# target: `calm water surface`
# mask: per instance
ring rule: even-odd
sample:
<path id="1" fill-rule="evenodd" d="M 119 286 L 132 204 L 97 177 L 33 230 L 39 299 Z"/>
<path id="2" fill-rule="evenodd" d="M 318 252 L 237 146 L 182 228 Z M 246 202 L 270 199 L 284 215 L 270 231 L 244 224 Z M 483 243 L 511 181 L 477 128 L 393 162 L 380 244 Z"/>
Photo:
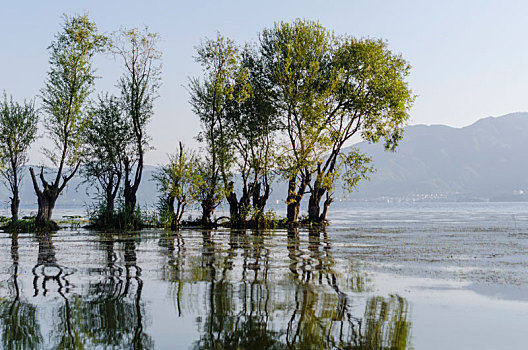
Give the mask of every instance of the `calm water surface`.
<path id="1" fill-rule="evenodd" d="M 325 349 L 514 349 L 525 348 L 528 337 L 528 204 L 471 203 L 419 204 L 335 204 L 331 227 L 324 232 L 274 230 L 262 232 L 227 230 L 206 231 L 186 230 L 175 232 L 148 230 L 126 235 L 106 234 L 79 229 L 64 229 L 52 235 L 21 234 L 16 236 L 0 233 L 0 344 L 5 349 Z"/>

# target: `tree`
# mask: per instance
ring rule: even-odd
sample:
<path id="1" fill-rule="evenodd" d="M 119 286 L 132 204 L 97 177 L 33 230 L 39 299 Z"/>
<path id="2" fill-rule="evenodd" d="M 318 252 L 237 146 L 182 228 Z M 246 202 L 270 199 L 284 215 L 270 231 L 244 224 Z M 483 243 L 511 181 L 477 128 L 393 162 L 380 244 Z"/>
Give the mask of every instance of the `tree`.
<path id="1" fill-rule="evenodd" d="M 135 210 L 137 201 L 136 194 L 141 181 L 144 164 L 144 155 L 148 148 L 148 137 L 146 133 L 146 127 L 153 113 L 153 102 L 157 96 L 157 92 L 161 82 L 161 53 L 156 47 L 159 40 L 159 34 L 151 33 L 146 26 L 143 30 L 135 29 L 122 29 L 114 34 L 111 44 L 111 49 L 116 58 L 120 60 L 124 68 L 124 72 L 119 81 L 118 85 L 121 90 L 121 103 L 127 119 L 128 127 L 131 132 L 131 146 L 124 159 L 124 172 L 125 176 L 124 187 L 124 195 L 125 209 L 131 213 Z"/>
<path id="2" fill-rule="evenodd" d="M 216 40 L 208 40 L 201 44 L 197 49 L 196 61 L 202 65 L 205 75 L 203 79 L 191 78 L 189 85 L 189 89 L 191 97 L 190 102 L 193 110 L 200 118 L 202 129 L 198 137 L 199 141 L 205 144 L 205 156 L 200 164 L 203 181 L 200 191 L 200 198 L 202 209 L 202 224 L 211 225 L 211 217 L 214 211 L 226 194 L 232 192 L 231 171 L 234 158 L 231 146 L 233 141 L 229 136 L 226 124 L 227 107 L 230 101 L 235 100 L 242 101 L 249 95 L 246 70 L 240 68 L 240 55 L 239 50 L 233 41 L 218 34 Z"/>
<path id="3" fill-rule="evenodd" d="M 84 132 L 85 143 L 83 154 L 85 158 L 84 166 L 81 171 L 88 182 L 94 180 L 99 184 L 98 193 L 102 196 L 105 212 L 105 219 L 108 224 L 114 213 L 114 205 L 124 173 L 124 160 L 126 156 L 130 141 L 130 134 L 125 117 L 120 107 L 120 101 L 115 97 L 107 94 L 98 96 L 98 100 L 89 110 L 90 120 Z"/>
<path id="4" fill-rule="evenodd" d="M 233 99 L 228 102 L 225 123 L 229 137 L 232 141 L 232 148 L 235 152 L 234 162 L 235 166 L 235 171 L 240 177 L 242 181 L 242 193 L 239 200 L 234 187 L 227 195 L 231 213 L 231 227 L 245 223 L 247 214 L 252 210 L 254 223 L 261 225 L 266 203 L 271 191 L 271 182 L 273 177 L 276 154 L 276 135 L 277 127 L 276 112 L 266 95 L 269 89 L 263 77 L 261 61 L 258 53 L 247 46 L 242 55 L 241 66 L 247 70 L 248 77 L 247 82 L 250 87 L 251 94 L 246 98 L 240 101 Z M 236 88 L 247 88 L 243 85 Z"/>
<path id="5" fill-rule="evenodd" d="M 400 56 L 389 51 L 385 42 L 374 39 L 357 39 L 343 35 L 339 40 L 332 56 L 332 64 L 338 72 L 335 81 L 336 88 L 322 114 L 326 117 L 327 153 L 319 158 L 315 170 L 314 182 L 310 186 L 310 195 L 308 211 L 310 222 L 325 223 L 328 209 L 332 201 L 330 191 L 335 180 L 340 174 L 339 162 L 345 162 L 345 168 L 350 174 L 345 177 L 349 190 L 355 187 L 359 178 L 366 178 L 365 174 L 373 170 L 365 166 L 370 160 L 353 150 L 348 156 L 341 153 L 346 143 L 353 135 L 360 134 L 363 140 L 374 143 L 383 141 L 387 150 L 394 151 L 403 135 L 404 128 L 409 118 L 408 111 L 414 101 L 414 97 L 405 80 L 409 73 L 410 65 Z M 322 213 L 320 213 L 320 202 L 326 194 Z"/>
<path id="6" fill-rule="evenodd" d="M 0 166 L 0 173 L 4 178 L 11 193 L 11 206 L 12 223 L 18 222 L 18 210 L 20 202 L 19 193 L 19 189 L 23 176 L 22 168 L 26 163 L 28 159 L 27 151 L 36 138 L 38 118 L 33 101 L 29 102 L 25 101 L 21 104 L 13 101 L 12 97 L 8 100 L 7 96 L 4 92 L 4 98 L 0 105 Z"/>
<path id="7" fill-rule="evenodd" d="M 167 216 L 168 223 L 173 230 L 180 225 L 184 213 L 187 206 L 192 204 L 197 200 L 201 181 L 199 174 L 195 169 L 196 157 L 193 153 L 185 150 L 183 145 L 180 141 L 178 153 L 169 155 L 169 163 L 161 167 L 154 177 L 161 193 L 160 202 L 161 216 Z"/>
<path id="8" fill-rule="evenodd" d="M 288 181 L 287 210 L 288 222 L 296 224 L 302 198 L 306 193 L 310 193 L 309 208 L 308 212 L 310 221 L 322 223 L 326 220 L 326 214 L 332 199 L 330 192 L 336 179 L 340 176 L 339 170 L 345 169 L 365 175 L 364 157 L 354 159 L 342 155 L 343 148 L 353 135 L 359 134 L 370 143 L 384 140 L 387 148 L 394 150 L 401 138 L 409 116 L 407 112 L 414 98 L 405 81 L 410 69 L 409 64 L 399 55 L 392 54 L 384 41 L 371 39 L 357 39 L 347 36 L 336 36 L 316 22 L 297 20 L 291 24 L 282 22 L 269 29 L 264 30 L 260 37 L 260 43 L 265 75 L 272 89 L 268 95 L 280 114 L 281 127 L 286 139 L 280 161 L 280 169 Z M 326 196 L 322 215 L 319 202 Z M 348 167 L 340 166 L 338 162 L 349 160 Z M 350 168 L 354 164 L 359 168 Z"/>
<path id="9" fill-rule="evenodd" d="M 309 184 L 320 153 L 325 150 L 326 142 L 325 130 L 328 117 L 322 113 L 335 88 L 334 81 L 338 71 L 332 66 L 331 54 L 335 39 L 331 33 L 315 22 L 298 20 L 291 24 L 283 22 L 275 24 L 273 28 L 263 30 L 260 36 L 260 47 L 265 75 L 271 89 L 268 95 L 280 115 L 280 127 L 285 139 L 282 147 L 279 165 L 281 172 L 288 182 L 287 207 L 287 218 L 290 223 L 296 223 L 300 209 L 300 204 Z"/>
<path id="10" fill-rule="evenodd" d="M 92 59 L 95 54 L 102 51 L 106 41 L 105 37 L 98 34 L 96 25 L 88 19 L 87 15 L 72 17 L 64 16 L 64 22 L 62 30 L 49 47 L 51 66 L 45 86 L 41 91 L 45 115 L 43 123 L 54 145 L 51 149 L 46 149 L 45 153 L 57 170 L 54 180 L 49 183 L 45 178 L 42 167 L 40 173 L 41 190 L 33 168 L 30 169 L 34 189 L 38 198 L 38 211 L 36 219 L 36 225 L 41 226 L 51 219 L 56 200 L 67 184 L 71 180 L 78 170 L 82 160 L 81 151 L 83 140 L 83 129 L 89 119 L 85 109 L 88 96 L 92 90 L 95 78 Z"/>

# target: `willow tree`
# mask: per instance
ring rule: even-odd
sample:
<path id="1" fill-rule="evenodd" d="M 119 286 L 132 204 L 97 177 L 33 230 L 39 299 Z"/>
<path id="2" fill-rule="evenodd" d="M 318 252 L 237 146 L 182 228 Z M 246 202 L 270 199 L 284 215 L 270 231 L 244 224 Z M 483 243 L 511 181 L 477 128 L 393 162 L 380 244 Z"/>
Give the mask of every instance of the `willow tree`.
<path id="1" fill-rule="evenodd" d="M 310 193 L 308 213 L 310 221 L 324 222 L 332 199 L 331 193 L 336 179 L 343 175 L 341 171 L 345 170 L 344 179 L 352 187 L 372 169 L 368 165 L 368 158 L 355 152 L 343 154 L 344 145 L 357 133 L 370 142 L 384 141 L 387 149 L 395 150 L 409 117 L 407 113 L 414 98 L 405 80 L 411 67 L 400 55 L 393 54 L 382 40 L 358 39 L 348 36 L 336 36 L 316 22 L 297 20 L 291 24 L 283 22 L 263 31 L 260 38 L 262 56 L 267 78 L 273 88 L 269 95 L 281 115 L 281 126 L 286 140 L 280 167 L 289 182 L 287 199 L 289 223 L 297 222 L 301 200 L 305 194 Z M 325 199 L 321 214 L 321 200 Z"/>
<path id="2" fill-rule="evenodd" d="M 154 175 L 158 188 L 161 193 L 159 206 L 161 216 L 167 225 L 172 229 L 176 229 L 180 224 L 186 209 L 190 205 L 194 204 L 197 200 L 201 183 L 201 178 L 195 167 L 197 159 L 195 154 L 191 151 L 185 150 L 183 145 L 180 141 L 177 153 L 169 155 L 169 163 L 162 166 Z"/>
<path id="3" fill-rule="evenodd" d="M 340 163 L 344 163 L 347 171 L 344 175 L 344 179 L 349 188 L 353 188 L 359 179 L 372 169 L 365 164 L 370 160 L 355 150 L 348 154 L 342 152 L 346 143 L 352 136 L 359 134 L 363 140 L 374 143 L 383 141 L 386 149 L 394 151 L 402 137 L 404 129 L 409 117 L 408 112 L 414 98 L 405 80 L 409 73 L 410 65 L 400 55 L 391 53 L 384 41 L 372 39 L 361 39 L 345 36 L 340 38 L 334 51 L 332 61 L 337 70 L 336 89 L 324 113 L 327 117 L 326 132 L 328 136 L 327 143 L 329 151 L 318 160 L 313 183 L 310 189 L 309 212 L 309 220 L 324 223 L 329 206 L 332 201 L 331 192 L 335 180 L 340 174 Z M 319 205 L 325 195 L 322 213 Z"/>
<path id="4" fill-rule="evenodd" d="M 125 209 L 132 212 L 135 210 L 137 201 L 136 194 L 142 178 L 144 163 L 144 155 L 148 148 L 149 137 L 146 133 L 146 127 L 153 114 L 153 102 L 157 98 L 161 80 L 161 53 L 157 48 L 159 37 L 158 33 L 151 33 L 146 26 L 143 30 L 135 29 L 122 29 L 114 34 L 111 44 L 111 49 L 117 60 L 123 64 L 124 72 L 119 81 L 118 85 L 121 90 L 122 107 L 126 115 L 128 127 L 131 133 L 131 146 L 124 159 L 124 199 Z"/>
<path id="5" fill-rule="evenodd" d="M 84 165 L 81 170 L 87 181 L 96 181 L 98 194 L 103 199 L 104 209 L 104 220 L 108 224 L 114 213 L 114 203 L 124 176 L 124 161 L 130 141 L 130 131 L 127 126 L 126 120 L 117 97 L 101 94 L 89 110 L 90 120 L 84 131 L 85 142 L 84 147 Z"/>
<path id="6" fill-rule="evenodd" d="M 235 89 L 247 89 L 248 83 L 251 93 L 243 100 L 233 99 L 227 105 L 226 121 L 227 131 L 232 142 L 232 150 L 234 154 L 234 170 L 241 179 L 241 193 L 239 198 L 236 189 L 233 185 L 227 195 L 231 214 L 231 225 L 243 224 L 247 219 L 248 214 L 253 214 L 250 218 L 256 226 L 261 224 L 266 204 L 271 191 L 271 183 L 273 179 L 276 155 L 276 140 L 277 128 L 276 111 L 267 96 L 269 89 L 263 76 L 261 60 L 257 52 L 248 46 L 242 54 L 241 67 L 247 71 L 247 84 L 238 85 Z"/>
<path id="7" fill-rule="evenodd" d="M 275 24 L 273 28 L 263 30 L 260 36 L 260 49 L 263 62 L 265 76 L 271 88 L 269 96 L 280 115 L 280 127 L 284 135 L 284 141 L 279 162 L 279 168 L 288 182 L 287 207 L 287 217 L 289 222 L 296 222 L 299 214 L 301 200 L 306 192 L 321 152 L 325 150 L 327 139 L 325 132 L 327 121 L 324 109 L 335 88 L 334 83 L 337 73 L 332 64 L 332 53 L 335 40 L 331 33 L 315 22 L 297 20 L 292 24 L 283 22 Z"/>
<path id="8" fill-rule="evenodd" d="M 247 83 L 247 72 L 240 67 L 240 51 L 233 41 L 218 34 L 216 40 L 208 40 L 201 44 L 197 49 L 196 61 L 202 65 L 204 73 L 203 79 L 193 78 L 189 82 L 190 102 L 193 110 L 200 118 L 202 129 L 197 139 L 204 144 L 205 155 L 200 164 L 200 170 L 203 181 L 200 191 L 200 200 L 202 208 L 202 224 L 207 225 L 211 224 L 211 217 L 215 209 L 226 195 L 232 192 L 233 184 L 230 180 L 234 157 L 231 147 L 233 141 L 230 137 L 226 123 L 228 104 L 234 99 L 241 101 L 248 96 Z"/>
<path id="9" fill-rule="evenodd" d="M 27 102 L 25 101 L 21 104 L 13 101 L 12 97 L 8 100 L 7 96 L 4 92 L 4 98 L 0 105 L 0 173 L 4 178 L 11 193 L 11 207 L 12 223 L 18 222 L 18 211 L 20 202 L 19 189 L 23 175 L 22 169 L 25 165 L 28 159 L 28 149 L 36 138 L 38 118 L 33 102 Z"/>
<path id="10" fill-rule="evenodd" d="M 39 176 L 42 188 L 39 187 L 38 179 L 33 169 L 30 170 L 33 186 L 38 198 L 38 210 L 35 224 L 41 226 L 51 219 L 54 206 L 59 195 L 78 170 L 82 160 L 81 151 L 83 140 L 82 131 L 89 118 L 85 108 L 88 97 L 93 88 L 95 77 L 92 59 L 95 54 L 103 50 L 106 40 L 104 36 L 98 34 L 96 25 L 88 19 L 87 15 L 72 17 L 65 16 L 62 31 L 58 33 L 49 48 L 50 52 L 50 68 L 45 86 L 41 91 L 44 115 L 43 124 L 53 144 L 51 148 L 45 149 L 45 154 L 57 169 L 54 179 L 50 181 L 46 180 L 42 167 Z"/>

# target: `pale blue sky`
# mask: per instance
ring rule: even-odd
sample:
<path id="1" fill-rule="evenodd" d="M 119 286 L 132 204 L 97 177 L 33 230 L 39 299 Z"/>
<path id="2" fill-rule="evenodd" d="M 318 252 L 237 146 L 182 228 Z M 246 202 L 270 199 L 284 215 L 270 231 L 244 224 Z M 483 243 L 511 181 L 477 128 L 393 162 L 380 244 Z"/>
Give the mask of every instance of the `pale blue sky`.
<path id="1" fill-rule="evenodd" d="M 11 1 L 3 0 L 0 9 L 1 50 L 0 55 L 0 88 L 18 99 L 35 97 L 42 88 L 48 66 L 48 53 L 46 49 L 61 26 L 61 15 L 87 12 L 102 32 L 110 32 L 122 26 L 129 27 L 147 25 L 162 36 L 160 48 L 163 53 L 163 84 L 155 108 L 156 112 L 149 129 L 156 150 L 149 153 L 147 160 L 149 164 L 158 164 L 165 161 L 167 152 L 173 152 L 178 141 L 192 143 L 199 126 L 188 105 L 188 94 L 184 87 L 188 77 L 200 74 L 200 67 L 193 61 L 194 49 L 201 39 L 214 37 L 218 31 L 240 43 L 256 39 L 258 32 L 276 21 L 303 18 L 315 20 L 338 33 L 345 33 L 360 37 L 366 36 L 386 39 L 391 49 L 402 54 L 413 66 L 409 80 L 411 87 L 418 97 L 411 112 L 411 124 L 445 124 L 457 127 L 467 125 L 483 117 L 528 110 L 528 2 L 520 1 L 329 1 L 184 1 L 130 1 L 113 0 Z M 97 81 L 97 90 L 111 90 L 120 72 L 112 57 L 99 57 L 96 62 L 101 79 Z M 31 163 L 38 163 L 41 157 L 37 145 L 31 153 Z"/>

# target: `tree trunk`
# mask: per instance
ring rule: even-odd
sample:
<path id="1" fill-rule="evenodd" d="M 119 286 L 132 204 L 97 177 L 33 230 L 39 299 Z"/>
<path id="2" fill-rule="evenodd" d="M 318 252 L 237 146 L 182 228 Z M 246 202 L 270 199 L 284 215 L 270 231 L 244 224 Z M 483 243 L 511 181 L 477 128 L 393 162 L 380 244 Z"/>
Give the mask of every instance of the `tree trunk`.
<path id="1" fill-rule="evenodd" d="M 180 226 L 185 209 L 186 203 L 185 201 L 181 202 L 182 201 L 178 201 L 178 204 L 175 216 L 174 217 L 173 224 L 171 228 L 174 230 L 175 229 L 179 226 Z"/>
<path id="2" fill-rule="evenodd" d="M 309 196 L 308 211 L 309 221 L 312 222 L 317 223 L 319 222 L 320 212 L 320 202 L 321 198 L 320 191 L 314 188 L 314 192 Z"/>
<path id="3" fill-rule="evenodd" d="M 125 210 L 132 212 L 135 210 L 137 198 L 136 197 L 136 191 L 135 186 L 132 186 L 129 180 L 125 180 L 124 194 L 123 192 L 124 198 Z"/>
<path id="4" fill-rule="evenodd" d="M 324 194 L 327 193 L 327 189 L 322 187 L 320 181 L 316 180 L 315 182 L 309 198 L 308 211 L 309 221 L 315 223 L 321 223 L 320 218 L 320 203 L 322 199 Z"/>
<path id="5" fill-rule="evenodd" d="M 287 215 L 288 223 L 293 224 L 297 224 L 301 201 L 307 186 L 310 180 L 310 175 L 303 175 L 297 191 L 295 191 L 296 185 L 296 179 L 294 178 L 290 179 L 288 187 L 287 208 Z"/>
<path id="6" fill-rule="evenodd" d="M 319 218 L 319 222 L 321 223 L 325 223 L 327 221 L 326 216 L 327 218 L 327 213 L 330 205 L 333 201 L 333 199 L 327 192 L 327 194 L 323 207 L 323 211 L 320 216 Z"/>
<path id="7" fill-rule="evenodd" d="M 237 197 L 236 193 L 232 190 L 227 197 L 227 200 L 229 204 L 230 210 L 230 222 L 233 228 L 234 227 L 239 226 L 241 222 L 240 211 L 239 203 Z"/>
<path id="8" fill-rule="evenodd" d="M 109 185 L 106 190 L 106 199 L 105 197 L 106 205 L 106 214 L 105 214 L 107 222 L 108 224 L 111 219 L 114 213 L 114 198 L 113 189 L 112 185 Z"/>
<path id="9" fill-rule="evenodd" d="M 51 220 L 56 200 L 58 196 L 54 195 L 54 191 L 46 189 L 38 194 L 37 193 L 38 201 L 38 210 L 35 222 L 37 226 L 41 226 L 39 227 L 45 226 L 46 223 Z"/>
<path id="10" fill-rule="evenodd" d="M 13 224 L 17 222 L 18 220 L 18 215 L 20 200 L 18 192 L 18 188 L 17 188 L 12 192 L 14 192 L 12 197 L 10 197 L 11 201 L 11 208 L 12 222 Z"/>
<path id="11" fill-rule="evenodd" d="M 212 223 L 211 218 L 214 212 L 214 206 L 212 200 L 208 199 L 204 199 L 201 204 L 202 208 L 202 217 L 201 221 L 202 225 L 206 226 L 210 226 Z"/>
<path id="12" fill-rule="evenodd" d="M 141 156 L 135 171 L 134 183 L 131 182 L 130 177 L 132 170 L 129 159 L 125 159 L 124 163 L 125 167 L 125 174 L 124 189 L 123 193 L 124 199 L 125 210 L 133 213 L 136 208 L 137 199 L 136 194 L 141 180 L 142 168 L 143 166 L 142 161 Z"/>
<path id="13" fill-rule="evenodd" d="M 38 201 L 38 210 L 35 222 L 37 227 L 44 227 L 51 220 L 53 211 L 57 198 L 68 182 L 75 174 L 79 168 L 80 164 L 79 161 L 73 171 L 67 176 L 62 177 L 62 183 L 59 188 L 59 182 L 61 178 L 62 170 L 62 163 L 57 174 L 55 182 L 49 183 L 45 180 L 42 167 L 39 175 L 43 188 L 44 189 L 40 190 L 33 168 L 29 167 L 33 185 Z"/>

